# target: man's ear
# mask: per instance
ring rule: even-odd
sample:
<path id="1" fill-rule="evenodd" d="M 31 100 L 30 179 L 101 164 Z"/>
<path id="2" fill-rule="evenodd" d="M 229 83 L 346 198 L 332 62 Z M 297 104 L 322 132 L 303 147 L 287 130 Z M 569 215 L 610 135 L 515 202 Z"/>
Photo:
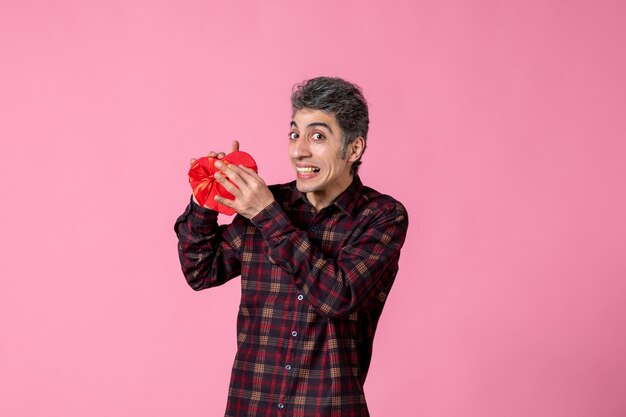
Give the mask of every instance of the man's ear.
<path id="1" fill-rule="evenodd" d="M 354 162 L 358 160 L 362 156 L 364 149 L 365 145 L 363 137 L 359 136 L 349 145 L 348 154 L 348 158 L 349 162 Z"/>

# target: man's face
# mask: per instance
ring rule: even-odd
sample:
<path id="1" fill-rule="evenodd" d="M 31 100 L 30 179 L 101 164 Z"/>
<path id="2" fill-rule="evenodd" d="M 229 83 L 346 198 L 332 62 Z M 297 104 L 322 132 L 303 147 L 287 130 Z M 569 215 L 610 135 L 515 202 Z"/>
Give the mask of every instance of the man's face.
<path id="1" fill-rule="evenodd" d="M 349 150 L 344 160 L 340 158 L 342 143 L 343 131 L 339 126 L 334 115 L 318 110 L 306 108 L 296 111 L 291 122 L 291 128 L 289 136 L 289 156 L 296 175 L 296 184 L 299 191 L 306 193 L 308 199 L 318 210 L 328 205 L 349 186 L 353 179 L 350 169 L 354 158 Z"/>

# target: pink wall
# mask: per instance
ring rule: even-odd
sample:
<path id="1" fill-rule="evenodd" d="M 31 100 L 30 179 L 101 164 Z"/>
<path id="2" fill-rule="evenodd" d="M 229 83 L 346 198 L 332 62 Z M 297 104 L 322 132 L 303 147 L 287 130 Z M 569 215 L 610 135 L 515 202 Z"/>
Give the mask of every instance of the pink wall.
<path id="1" fill-rule="evenodd" d="M 0 188 L 1 192 L 0 289 L 0 416 L 217 416 L 223 413 L 234 344 L 239 282 L 198 294 L 187 287 L 179 268 L 172 224 L 190 196 L 186 176 L 189 158 L 225 147 L 236 137 L 257 160 L 268 183 L 292 179 L 286 156 L 290 87 L 299 80 L 322 74 L 343 76 L 362 85 L 371 103 L 372 127 L 362 173 L 363 181 L 398 198 L 410 209 L 411 225 L 396 284 L 382 319 L 366 389 L 373 416 L 479 417 L 626 416 L 626 201 L 624 181 L 626 174 L 626 6 L 621 1 L 315 1 L 54 1 L 2 1 L 0 16 Z"/>

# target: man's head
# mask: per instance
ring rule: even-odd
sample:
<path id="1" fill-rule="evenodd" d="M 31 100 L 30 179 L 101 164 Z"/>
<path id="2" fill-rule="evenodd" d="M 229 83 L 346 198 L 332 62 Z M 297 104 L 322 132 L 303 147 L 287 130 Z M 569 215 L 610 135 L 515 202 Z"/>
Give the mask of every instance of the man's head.
<path id="1" fill-rule="evenodd" d="M 342 142 L 340 158 L 345 159 L 351 144 L 358 138 L 362 138 L 363 145 L 361 155 L 365 149 L 369 124 L 368 106 L 360 88 L 356 85 L 339 78 L 319 77 L 295 85 L 291 96 L 292 110 L 293 116 L 299 110 L 305 109 L 320 110 L 335 117 L 338 125 L 342 131 Z M 361 162 L 361 156 L 352 164 L 351 172 L 356 175 Z"/>
<path id="2" fill-rule="evenodd" d="M 368 126 L 368 118 L 367 105 L 359 88 L 352 84 L 337 78 L 316 78 L 295 86 L 292 95 L 293 116 L 290 123 L 289 142 L 289 156 L 296 175 L 296 185 L 299 191 L 305 193 L 308 200 L 319 211 L 333 202 L 352 182 L 364 150 Z"/>

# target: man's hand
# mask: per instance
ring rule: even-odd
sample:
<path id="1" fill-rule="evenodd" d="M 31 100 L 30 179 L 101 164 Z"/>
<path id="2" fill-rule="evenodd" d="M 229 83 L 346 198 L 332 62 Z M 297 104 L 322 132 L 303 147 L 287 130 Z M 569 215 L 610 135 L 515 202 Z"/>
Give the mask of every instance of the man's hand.
<path id="1" fill-rule="evenodd" d="M 226 164 L 218 160 L 214 165 L 226 175 L 226 177 L 217 172 L 214 177 L 221 185 L 235 197 L 235 201 L 218 196 L 214 199 L 219 203 L 232 208 L 245 217 L 250 219 L 272 203 L 274 198 L 271 192 L 261 177 L 251 169 L 233 164 Z"/>

